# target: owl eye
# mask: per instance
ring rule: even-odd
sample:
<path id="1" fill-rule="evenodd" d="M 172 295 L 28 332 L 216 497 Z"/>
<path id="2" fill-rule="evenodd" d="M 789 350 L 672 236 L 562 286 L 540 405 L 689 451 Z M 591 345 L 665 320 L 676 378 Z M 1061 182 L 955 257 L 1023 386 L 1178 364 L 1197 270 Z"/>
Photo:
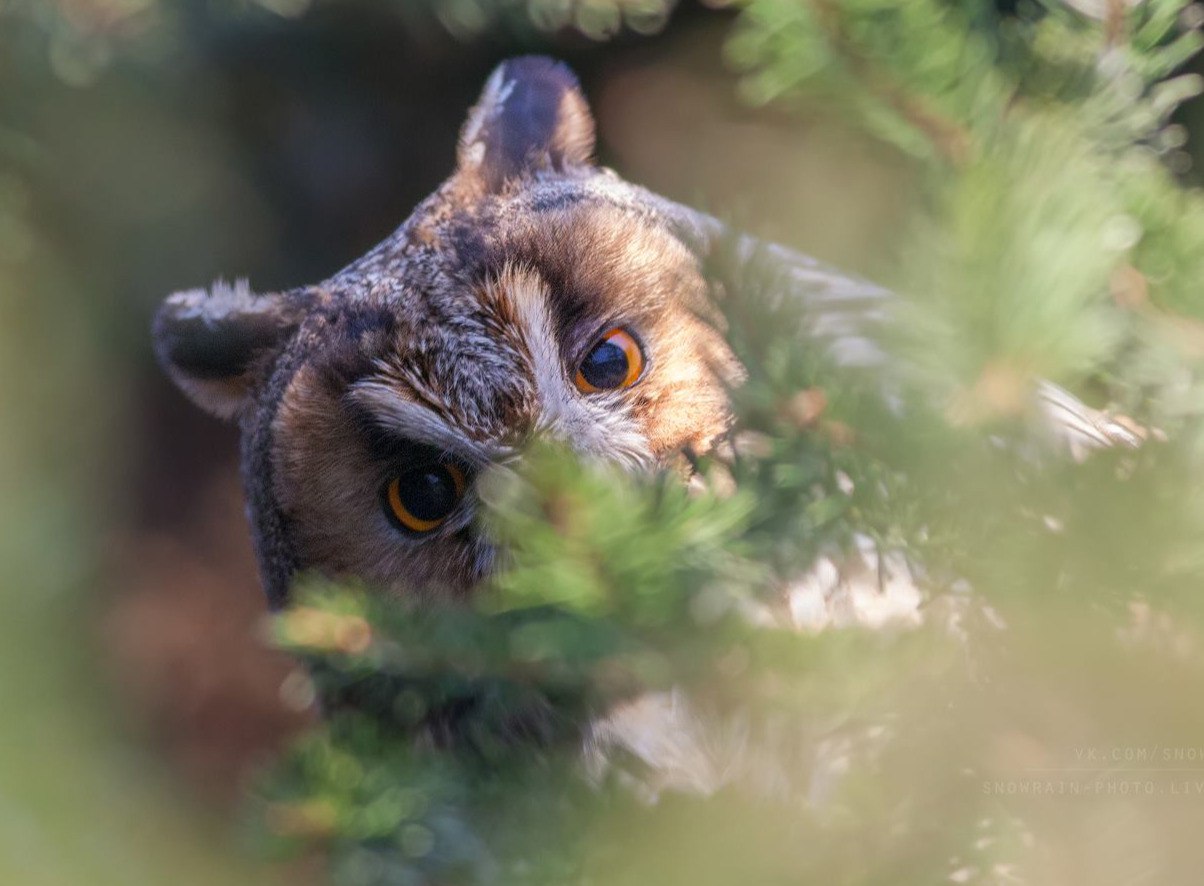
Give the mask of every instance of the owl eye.
<path id="1" fill-rule="evenodd" d="M 597 344 L 585 356 L 575 375 L 575 385 L 582 393 L 593 393 L 630 387 L 641 377 L 645 364 L 645 359 L 639 344 L 633 336 L 624 329 L 616 327 L 605 333 Z"/>
<path id="2" fill-rule="evenodd" d="M 421 534 L 432 531 L 445 521 L 463 495 L 466 484 L 463 471 L 453 464 L 435 463 L 410 470 L 393 477 L 383 487 L 381 495 L 385 513 L 396 526 L 408 532 Z"/>

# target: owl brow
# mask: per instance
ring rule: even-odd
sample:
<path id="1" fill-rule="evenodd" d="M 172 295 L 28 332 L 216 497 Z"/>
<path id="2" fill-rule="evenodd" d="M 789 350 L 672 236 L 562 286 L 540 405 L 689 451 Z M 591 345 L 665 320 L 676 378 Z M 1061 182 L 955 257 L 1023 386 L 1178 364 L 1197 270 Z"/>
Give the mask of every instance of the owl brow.
<path id="1" fill-rule="evenodd" d="M 368 413 L 376 427 L 402 440 L 426 445 L 462 459 L 474 467 L 482 467 L 506 455 L 508 451 L 505 447 L 485 444 L 472 440 L 425 405 L 406 396 L 387 383 L 376 381 L 360 381 L 351 386 L 347 396 L 353 406 Z"/>

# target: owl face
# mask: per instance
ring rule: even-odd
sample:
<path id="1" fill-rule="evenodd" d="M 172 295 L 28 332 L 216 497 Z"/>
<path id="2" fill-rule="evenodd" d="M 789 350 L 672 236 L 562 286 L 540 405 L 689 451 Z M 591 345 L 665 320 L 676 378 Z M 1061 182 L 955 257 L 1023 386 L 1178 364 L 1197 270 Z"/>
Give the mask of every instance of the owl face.
<path id="1" fill-rule="evenodd" d="M 635 472 L 676 467 L 685 453 L 706 451 L 728 424 L 724 382 L 735 373 L 732 357 L 708 319 L 707 294 L 697 261 L 654 197 L 592 164 L 593 121 L 570 71 L 546 59 L 524 58 L 500 65 L 464 124 L 454 173 L 387 241 L 325 282 L 289 292 L 257 296 L 243 284 L 179 293 L 167 299 L 156 320 L 156 349 L 173 379 L 204 408 L 241 420 L 244 483 L 264 582 L 272 603 L 284 603 L 290 580 L 300 569 L 359 579 L 392 594 L 425 597 L 465 594 L 491 570 L 496 554 L 476 528 L 477 484 L 483 473 L 513 464 L 533 437 L 554 438 L 587 458 L 611 461 Z"/>

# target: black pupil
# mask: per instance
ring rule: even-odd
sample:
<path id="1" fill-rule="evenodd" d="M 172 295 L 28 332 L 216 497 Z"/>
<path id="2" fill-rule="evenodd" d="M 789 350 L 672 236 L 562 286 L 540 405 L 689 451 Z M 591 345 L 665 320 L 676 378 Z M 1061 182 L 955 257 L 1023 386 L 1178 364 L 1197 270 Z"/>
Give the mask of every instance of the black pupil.
<path id="1" fill-rule="evenodd" d="M 629 368 L 628 356 L 624 349 L 609 341 L 604 341 L 599 344 L 587 355 L 580 368 L 581 374 L 588 383 L 597 389 L 611 389 L 619 387 L 626 379 Z"/>
<path id="2" fill-rule="evenodd" d="M 456 484 L 449 470 L 441 464 L 406 472 L 400 476 L 398 482 L 398 494 L 401 501 L 412 516 L 420 520 L 433 521 L 442 519 L 448 515 L 456 504 L 458 498 Z"/>

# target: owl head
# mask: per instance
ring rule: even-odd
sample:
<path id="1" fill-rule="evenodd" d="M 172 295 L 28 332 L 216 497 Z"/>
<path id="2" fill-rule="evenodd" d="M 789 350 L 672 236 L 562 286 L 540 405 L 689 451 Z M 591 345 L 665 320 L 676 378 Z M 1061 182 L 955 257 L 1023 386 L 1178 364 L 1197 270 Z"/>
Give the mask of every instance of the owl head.
<path id="1" fill-rule="evenodd" d="M 667 202 L 593 163 L 594 121 L 576 79 L 566 67 L 543 57 L 507 60 L 493 73 L 463 126 L 452 175 L 383 243 L 324 282 L 280 292 L 257 293 L 241 282 L 176 293 L 165 300 L 154 322 L 155 351 L 172 379 L 203 409 L 240 422 L 243 479 L 262 578 L 272 605 L 286 603 L 290 581 L 301 570 L 359 579 L 388 593 L 413 596 L 464 595 L 491 570 L 495 551 L 475 526 L 476 481 L 486 470 L 516 461 L 534 436 L 560 441 L 589 459 L 607 460 L 634 471 L 673 468 L 684 453 L 706 451 L 728 426 L 724 375 L 733 372 L 733 358 L 707 318 L 707 295 L 690 224 Z"/>

